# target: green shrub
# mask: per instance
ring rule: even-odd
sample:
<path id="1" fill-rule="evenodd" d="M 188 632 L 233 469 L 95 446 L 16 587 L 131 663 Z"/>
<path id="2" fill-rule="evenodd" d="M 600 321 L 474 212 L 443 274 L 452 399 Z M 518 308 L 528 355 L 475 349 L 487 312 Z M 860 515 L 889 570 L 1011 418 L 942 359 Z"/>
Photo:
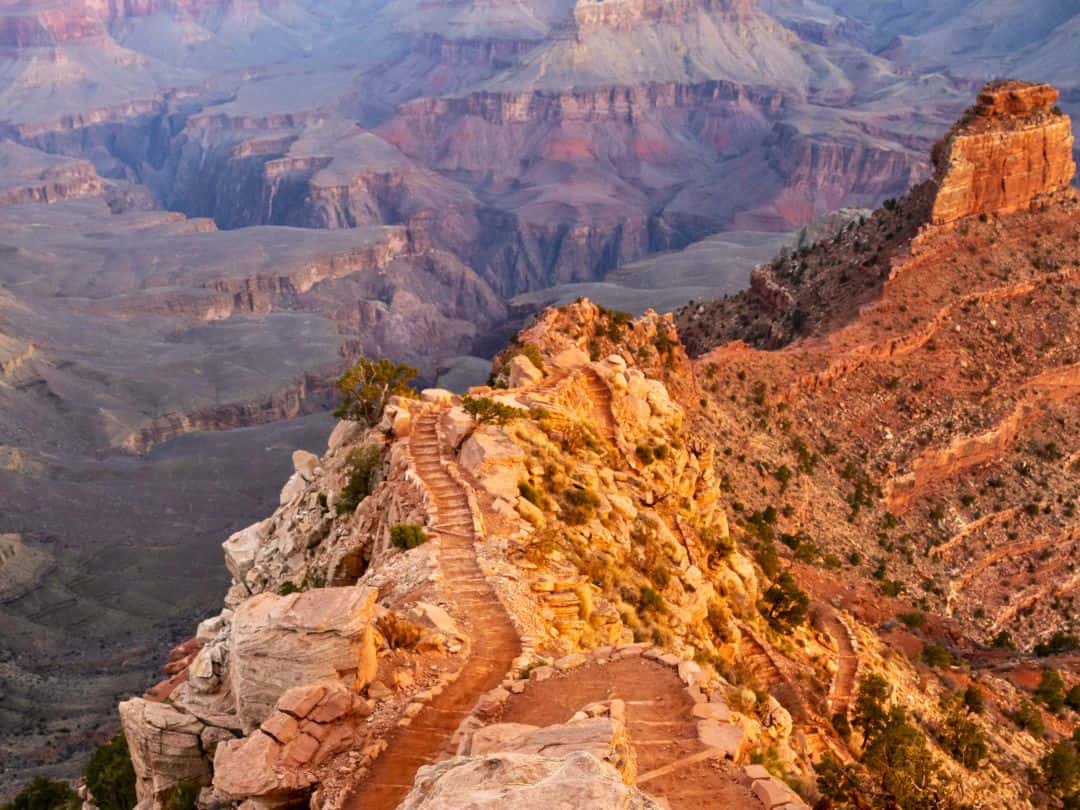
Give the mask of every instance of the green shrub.
<path id="1" fill-rule="evenodd" d="M 301 590 L 293 581 L 285 581 L 278 587 L 278 594 L 282 596 L 286 596 L 297 592 Z"/>
<path id="2" fill-rule="evenodd" d="M 898 614 L 897 618 L 906 626 L 910 629 L 922 628 L 926 621 L 926 615 L 919 611 L 912 611 Z"/>
<path id="3" fill-rule="evenodd" d="M 382 462 L 382 449 L 376 445 L 369 445 L 351 450 L 348 459 L 348 469 L 346 482 L 335 505 L 337 514 L 345 514 L 353 512 L 357 507 L 371 492 L 375 472 Z"/>
<path id="4" fill-rule="evenodd" d="M 1067 691 L 1064 700 L 1065 705 L 1074 711 L 1080 712 L 1080 684 L 1076 684 Z"/>
<path id="5" fill-rule="evenodd" d="M 642 612 L 650 612 L 663 613 L 665 610 L 665 604 L 662 595 L 650 586 L 645 586 L 640 589 L 639 596 L 638 605 Z"/>
<path id="6" fill-rule="evenodd" d="M 408 550 L 415 548 L 425 543 L 429 539 L 425 531 L 421 526 L 414 524 L 398 524 L 391 527 L 390 534 L 391 543 L 399 549 Z"/>
<path id="7" fill-rule="evenodd" d="M 1074 635 L 1060 631 L 1056 631 L 1048 640 L 1035 645 L 1034 650 L 1035 654 L 1041 657 L 1049 656 L 1073 651 L 1080 646 L 1080 640 Z"/>
<path id="8" fill-rule="evenodd" d="M 524 417 L 529 414 L 526 410 L 510 406 L 487 397 L 477 397 L 465 396 L 462 400 L 462 408 L 478 423 L 489 423 L 504 425 L 515 419 Z"/>
<path id="9" fill-rule="evenodd" d="M 962 696 L 962 702 L 967 710 L 975 714 L 981 714 L 985 709 L 985 699 L 982 690 L 973 684 L 968 684 Z"/>
<path id="10" fill-rule="evenodd" d="M 176 785 L 167 792 L 164 801 L 164 810 L 195 810 L 200 789 L 200 785 L 190 782 L 184 782 Z"/>
<path id="11" fill-rule="evenodd" d="M 635 449 L 635 455 L 641 463 L 647 465 L 652 464 L 655 459 L 655 454 L 653 448 L 647 445 L 638 445 Z"/>
<path id="12" fill-rule="evenodd" d="M 526 480 L 518 483 L 518 491 L 520 496 L 530 503 L 542 509 L 544 500 L 542 494 Z"/>
<path id="13" fill-rule="evenodd" d="M 67 783 L 46 778 L 42 776 L 37 776 L 15 796 L 12 801 L 0 806 L 0 810 L 78 810 L 81 806 L 82 802 L 74 791 Z"/>
<path id="14" fill-rule="evenodd" d="M 1051 789 L 1063 795 L 1071 793 L 1075 788 L 1080 787 L 1080 757 L 1077 752 L 1075 744 L 1069 741 L 1061 741 L 1041 760 L 1040 765 L 1045 781 Z"/>
<path id="15" fill-rule="evenodd" d="M 1041 679 L 1034 693 L 1035 699 L 1053 713 L 1058 711 L 1065 705 L 1065 683 L 1057 671 L 1052 669 L 1047 669 L 1042 672 Z"/>
<path id="16" fill-rule="evenodd" d="M 649 578 L 656 587 L 662 591 L 669 585 L 671 576 L 669 570 L 663 566 L 656 566 L 649 571 Z"/>
<path id="17" fill-rule="evenodd" d="M 136 805 L 135 776 L 125 737 L 121 734 L 97 749 L 86 768 L 85 775 L 87 785 L 99 810 L 129 810 Z"/>
<path id="18" fill-rule="evenodd" d="M 1028 701 L 1023 701 L 1013 712 L 1006 712 L 1006 716 L 1014 722 L 1019 729 L 1029 731 L 1033 736 L 1040 737 L 1045 733 L 1045 726 L 1042 715 L 1038 708 Z"/>
<path id="19" fill-rule="evenodd" d="M 561 513 L 564 521 L 572 525 L 582 525 L 592 519 L 600 502 L 599 497 L 587 489 L 573 487 L 563 490 L 562 497 Z"/>
<path id="20" fill-rule="evenodd" d="M 923 649 L 921 655 L 923 661 L 928 665 L 934 668 L 945 668 L 953 665 L 954 659 L 949 650 L 939 643 L 931 641 L 926 644 Z"/>

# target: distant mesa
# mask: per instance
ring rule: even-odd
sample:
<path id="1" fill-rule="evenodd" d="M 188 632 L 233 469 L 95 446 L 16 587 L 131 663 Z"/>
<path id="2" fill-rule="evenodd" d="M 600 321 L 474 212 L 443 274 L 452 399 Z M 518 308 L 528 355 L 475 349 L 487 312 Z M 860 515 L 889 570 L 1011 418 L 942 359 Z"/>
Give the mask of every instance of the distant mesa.
<path id="1" fill-rule="evenodd" d="M 979 94 L 976 103 L 933 150 L 934 178 L 937 189 L 931 213 L 931 224 L 941 225 L 975 214 L 1009 213 L 1025 208 L 1037 197 L 1063 190 L 1072 182 L 1076 169 L 1072 151 L 1074 140 L 1069 117 L 1055 107 L 1059 94 L 1053 86 L 1016 81 L 988 83 Z"/>

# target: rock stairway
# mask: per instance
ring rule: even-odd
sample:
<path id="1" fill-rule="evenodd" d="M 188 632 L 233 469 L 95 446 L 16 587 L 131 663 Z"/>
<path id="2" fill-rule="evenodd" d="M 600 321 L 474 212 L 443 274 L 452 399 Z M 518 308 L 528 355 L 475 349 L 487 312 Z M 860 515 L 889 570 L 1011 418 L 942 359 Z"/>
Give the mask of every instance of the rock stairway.
<path id="1" fill-rule="evenodd" d="M 762 810 L 762 805 L 741 778 L 740 769 L 732 763 L 719 758 L 700 741 L 692 702 L 677 674 L 669 667 L 638 656 L 602 663 L 591 663 L 572 670 L 565 676 L 530 684 L 522 695 L 512 695 L 502 721 L 545 726 L 565 722 L 577 711 L 591 702 L 619 699 L 624 702 L 627 731 L 637 762 L 637 783 L 646 792 L 661 799 L 672 810 L 695 810 L 712 806 L 729 810 Z"/>
<path id="2" fill-rule="evenodd" d="M 830 688 L 829 699 L 829 710 L 832 715 L 840 714 L 847 715 L 856 689 L 856 680 L 858 669 L 858 659 L 856 643 L 846 622 L 831 608 L 824 608 L 820 615 L 820 623 L 823 630 L 834 639 L 838 649 L 837 662 L 837 670 Z"/>
<path id="3" fill-rule="evenodd" d="M 432 542 L 436 543 L 439 566 L 456 606 L 455 613 L 471 640 L 471 654 L 457 677 L 416 716 L 408 726 L 396 729 L 385 750 L 357 785 L 345 805 L 346 810 L 390 810 L 398 805 L 411 789 L 418 768 L 454 753 L 450 747 L 451 737 L 481 695 L 499 685 L 521 651 L 518 634 L 479 565 L 473 544 L 476 539 L 472 511 L 463 488 L 447 471 L 437 431 L 438 410 L 424 413 L 416 422 L 410 444 L 415 468 L 432 497 L 437 524 Z"/>
<path id="4" fill-rule="evenodd" d="M 617 427 L 613 412 L 611 392 L 607 384 L 593 368 L 587 366 L 584 371 L 584 387 L 587 394 L 594 405 L 594 410 L 598 417 L 598 424 L 605 439 L 616 444 L 617 434 Z"/>

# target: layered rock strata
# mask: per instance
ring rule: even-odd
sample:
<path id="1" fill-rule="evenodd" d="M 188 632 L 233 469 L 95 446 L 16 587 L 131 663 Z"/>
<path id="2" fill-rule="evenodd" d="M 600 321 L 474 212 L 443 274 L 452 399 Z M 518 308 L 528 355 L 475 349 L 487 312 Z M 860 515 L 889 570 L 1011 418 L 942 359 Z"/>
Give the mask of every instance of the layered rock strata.
<path id="1" fill-rule="evenodd" d="M 1037 197 L 1062 190 L 1070 184 L 1076 171 L 1071 120 L 1054 106 L 1060 93 L 1049 85 L 1010 81 L 987 85 L 979 95 L 976 105 L 935 148 L 933 156 L 937 189 L 931 214 L 931 223 L 940 225 L 976 214 L 1009 213 L 1026 207 Z"/>

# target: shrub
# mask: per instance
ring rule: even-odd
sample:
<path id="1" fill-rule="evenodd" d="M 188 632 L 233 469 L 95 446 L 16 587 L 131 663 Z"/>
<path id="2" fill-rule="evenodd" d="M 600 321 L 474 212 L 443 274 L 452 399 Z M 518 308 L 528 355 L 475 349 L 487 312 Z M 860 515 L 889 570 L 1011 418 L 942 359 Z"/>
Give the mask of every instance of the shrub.
<path id="1" fill-rule="evenodd" d="M 166 795 L 164 802 L 164 810 L 195 810 L 200 789 L 200 785 L 190 782 L 176 784 Z"/>
<path id="2" fill-rule="evenodd" d="M 504 404 L 487 397 L 475 397 L 465 396 L 462 400 L 462 408 L 478 423 L 491 423 L 503 425 L 513 420 L 527 415 L 527 411 Z"/>
<path id="3" fill-rule="evenodd" d="M 1052 669 L 1048 669 L 1043 671 L 1040 681 L 1034 693 L 1035 699 L 1052 712 L 1058 712 L 1065 704 L 1065 683 L 1057 671 Z"/>
<path id="4" fill-rule="evenodd" d="M 1080 644 L 1080 640 L 1074 635 L 1066 633 L 1062 631 L 1056 631 L 1048 640 L 1035 645 L 1034 650 L 1035 654 L 1041 657 L 1059 654 L 1075 650 Z"/>
<path id="5" fill-rule="evenodd" d="M 394 613 L 390 612 L 376 620 L 376 628 L 386 641 L 390 649 L 400 649 L 411 650 L 415 648 L 423 636 L 422 628 Z"/>
<path id="6" fill-rule="evenodd" d="M 962 701 L 966 709 L 975 714 L 981 714 L 985 708 L 985 701 L 982 690 L 973 684 L 968 684 L 962 696 Z"/>
<path id="7" fill-rule="evenodd" d="M 1064 704 L 1074 711 L 1080 712 L 1080 684 L 1076 684 L 1068 690 L 1064 698 Z"/>
<path id="8" fill-rule="evenodd" d="M 3 805 L 0 810 L 78 810 L 81 806 L 82 802 L 74 791 L 67 783 L 46 778 L 42 776 L 37 776 L 8 803 Z"/>
<path id="9" fill-rule="evenodd" d="M 1069 741 L 1061 741 L 1039 762 L 1046 783 L 1054 790 L 1064 795 L 1071 793 L 1075 787 L 1080 786 L 1080 760 L 1075 745 Z"/>
<path id="10" fill-rule="evenodd" d="M 928 665 L 934 668 L 945 668 L 953 665 L 954 659 L 949 650 L 939 643 L 935 642 L 928 642 L 923 648 L 921 656 L 923 661 Z"/>
<path id="11" fill-rule="evenodd" d="M 669 585 L 671 576 L 669 570 L 663 566 L 656 566 L 649 571 L 649 578 L 656 587 L 662 591 Z"/>
<path id="12" fill-rule="evenodd" d="M 382 449 L 376 445 L 368 445 L 351 450 L 348 459 L 348 469 L 346 482 L 335 505 L 335 509 L 338 514 L 352 513 L 356 508 L 371 492 L 375 472 L 382 462 Z"/>
<path id="13" fill-rule="evenodd" d="M 916 611 L 900 613 L 897 617 L 902 623 L 910 629 L 915 629 L 920 628 L 926 623 L 926 616 L 922 612 Z"/>
<path id="14" fill-rule="evenodd" d="M 101 810 L 128 810 L 136 805 L 135 776 L 125 737 L 121 733 L 110 741 L 97 749 L 86 768 L 85 775 L 87 786 L 94 797 L 96 806 Z"/>
<path id="15" fill-rule="evenodd" d="M 405 550 L 409 550 L 417 547 L 425 543 L 429 539 L 425 531 L 421 526 L 414 524 L 398 524 L 391 527 L 390 534 L 391 543 L 396 547 Z"/>
<path id="16" fill-rule="evenodd" d="M 543 503 L 543 497 L 539 491 L 527 481 L 523 481 L 518 483 L 518 491 L 520 496 L 530 503 L 542 509 Z"/>
<path id="17" fill-rule="evenodd" d="M 300 589 L 293 581 L 285 581 L 278 587 L 278 594 L 281 596 L 286 596 L 298 592 Z"/>
<path id="18" fill-rule="evenodd" d="M 654 462 L 655 456 L 653 448 L 647 445 L 638 445 L 635 449 L 635 455 L 642 464 L 648 465 Z"/>
<path id="19" fill-rule="evenodd" d="M 1023 701 L 1016 709 L 1005 714 L 1019 729 L 1029 731 L 1033 736 L 1040 737 L 1045 733 L 1045 725 L 1041 713 L 1038 708 L 1028 701 Z"/>
<path id="20" fill-rule="evenodd" d="M 362 357 L 338 380 L 337 387 L 343 398 L 343 402 L 335 412 L 336 418 L 360 422 L 372 428 L 381 418 L 386 405 L 391 397 L 414 395 L 416 391 L 408 384 L 420 373 L 417 369 L 385 359 L 374 361 Z"/>
<path id="21" fill-rule="evenodd" d="M 645 586 L 640 589 L 639 596 L 638 605 L 642 612 L 650 612 L 663 613 L 665 610 L 665 604 L 662 595 L 650 586 Z"/>
<path id="22" fill-rule="evenodd" d="M 564 521 L 572 525 L 582 525 L 592 519 L 600 502 L 599 497 L 587 489 L 572 487 L 563 491 L 562 498 L 561 513 Z"/>

